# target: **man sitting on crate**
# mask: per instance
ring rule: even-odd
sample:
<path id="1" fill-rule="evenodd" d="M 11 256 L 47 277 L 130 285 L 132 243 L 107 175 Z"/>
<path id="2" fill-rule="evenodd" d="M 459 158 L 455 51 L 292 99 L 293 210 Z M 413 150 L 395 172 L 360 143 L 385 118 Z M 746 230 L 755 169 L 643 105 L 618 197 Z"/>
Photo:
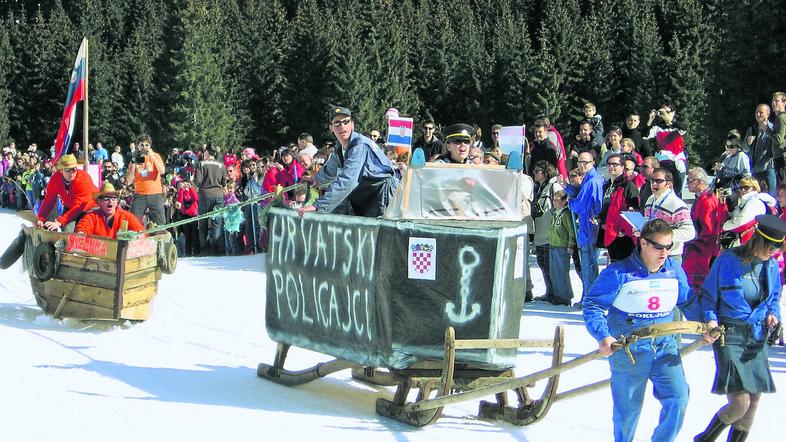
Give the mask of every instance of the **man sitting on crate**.
<path id="1" fill-rule="evenodd" d="M 652 441 L 674 441 L 680 429 L 685 415 L 689 392 L 679 353 L 679 345 L 673 335 L 638 340 L 628 347 L 636 362 L 632 364 L 626 351 L 612 352 L 612 345 L 620 335 L 628 335 L 636 329 L 672 321 L 673 311 L 678 305 L 689 319 L 699 319 L 699 312 L 697 297 L 691 296 L 686 275 L 681 266 L 669 257 L 669 250 L 674 246 L 672 225 L 660 219 L 653 219 L 642 226 L 638 249 L 629 257 L 611 264 L 601 272 L 583 301 L 584 322 L 589 332 L 599 342 L 599 353 L 610 356 L 614 435 L 614 441 L 631 441 L 635 433 L 648 380 L 652 380 L 655 396 L 661 403 L 660 421 L 652 437 Z"/>
<path id="2" fill-rule="evenodd" d="M 67 232 L 73 232 L 75 223 L 83 213 L 96 206 L 90 195 L 98 190 L 87 173 L 79 168 L 76 157 L 72 154 L 62 155 L 57 163 L 57 171 L 51 177 L 46 189 L 44 199 L 41 204 L 38 214 L 38 227 L 53 231 L 61 228 Z M 48 221 L 47 218 L 54 208 L 59 197 L 64 207 L 63 213 L 53 221 Z"/>
<path id="3" fill-rule="evenodd" d="M 99 192 L 93 194 L 93 198 L 98 205 L 99 210 L 93 211 L 83 216 L 77 225 L 75 231 L 79 234 L 107 237 L 113 239 L 117 239 L 117 233 L 123 226 L 123 222 L 127 220 L 127 230 L 136 231 L 143 231 L 144 227 L 134 214 L 119 207 L 119 200 L 120 194 L 110 182 L 104 182 Z"/>

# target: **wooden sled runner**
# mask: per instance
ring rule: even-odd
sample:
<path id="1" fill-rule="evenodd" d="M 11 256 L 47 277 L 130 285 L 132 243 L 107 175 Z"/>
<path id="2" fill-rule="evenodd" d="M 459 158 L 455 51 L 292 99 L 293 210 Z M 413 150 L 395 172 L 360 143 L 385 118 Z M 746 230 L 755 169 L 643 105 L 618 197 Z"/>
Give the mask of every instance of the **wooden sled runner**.
<path id="1" fill-rule="evenodd" d="M 70 318 L 90 320 L 122 320 L 143 321 L 151 316 L 151 301 L 157 293 L 158 283 L 162 273 L 171 273 L 175 270 L 177 259 L 176 249 L 169 233 L 161 232 L 148 237 L 128 241 L 49 231 L 26 226 L 4 255 L 3 266 L 9 266 L 21 256 L 29 275 L 33 294 L 39 307 L 46 313 L 59 318 Z"/>
<path id="2" fill-rule="evenodd" d="M 496 401 L 481 401 L 479 405 L 479 417 L 492 420 L 500 420 L 519 426 L 529 425 L 542 420 L 556 401 L 593 391 L 608 385 L 608 381 L 592 384 L 561 394 L 557 393 L 560 374 L 602 357 L 597 350 L 563 363 L 564 335 L 563 327 L 557 327 L 553 340 L 479 339 L 457 340 L 453 328 L 448 327 L 445 334 L 444 355 L 441 361 L 423 361 L 405 369 L 392 369 L 384 371 L 337 358 L 302 371 L 290 371 L 283 368 L 290 345 L 279 344 L 273 365 L 258 364 L 258 376 L 283 385 L 292 386 L 300 385 L 345 369 L 352 369 L 354 378 L 379 385 L 396 386 L 393 399 L 377 398 L 376 413 L 419 427 L 437 422 L 445 405 L 492 396 Z M 512 370 L 495 370 L 481 369 L 456 361 L 456 351 L 463 349 L 494 348 L 532 348 L 549 347 L 553 349 L 551 367 L 520 377 L 515 377 Z M 627 347 L 640 339 L 646 339 L 678 333 L 703 333 L 709 331 L 722 337 L 723 327 L 709 330 L 705 324 L 683 321 L 635 330 L 630 336 L 622 336 L 613 346 L 613 351 L 626 351 L 635 363 Z M 527 390 L 543 379 L 548 382 L 540 398 L 532 399 Z M 700 339 L 681 351 L 683 357 L 701 346 Z M 514 407 L 508 402 L 507 391 L 515 393 L 517 403 Z M 417 391 L 414 401 L 409 401 L 410 392 Z"/>

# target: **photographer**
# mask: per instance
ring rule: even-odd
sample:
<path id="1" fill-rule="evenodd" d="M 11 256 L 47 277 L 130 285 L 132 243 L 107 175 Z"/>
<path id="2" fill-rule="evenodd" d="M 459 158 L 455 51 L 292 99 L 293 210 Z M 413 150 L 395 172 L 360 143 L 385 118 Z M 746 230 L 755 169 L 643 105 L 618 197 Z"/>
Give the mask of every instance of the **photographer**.
<path id="1" fill-rule="evenodd" d="M 732 189 L 741 178 L 750 176 L 750 159 L 741 149 L 741 140 L 739 134 L 736 130 L 731 130 L 727 136 L 725 142 L 725 151 L 721 160 L 715 163 L 714 167 L 716 178 L 715 189 Z M 728 192 L 725 193 L 729 196 Z"/>
<path id="2" fill-rule="evenodd" d="M 676 110 L 669 104 L 662 104 L 656 109 L 651 110 L 647 124 L 648 130 L 646 138 L 653 148 L 653 153 L 660 162 L 660 167 L 670 172 L 674 178 L 673 189 L 677 196 L 681 198 L 687 160 L 684 150 L 684 136 L 687 132 L 685 126 L 675 118 Z"/>
<path id="3" fill-rule="evenodd" d="M 161 225 L 165 223 L 165 217 L 162 178 L 165 172 L 165 166 L 161 156 L 152 150 L 152 138 L 148 135 L 141 135 L 138 140 L 138 150 L 129 163 L 125 180 L 128 185 L 133 184 L 135 189 L 133 201 L 131 205 L 131 212 L 141 221 L 147 210 L 148 221 Z"/>

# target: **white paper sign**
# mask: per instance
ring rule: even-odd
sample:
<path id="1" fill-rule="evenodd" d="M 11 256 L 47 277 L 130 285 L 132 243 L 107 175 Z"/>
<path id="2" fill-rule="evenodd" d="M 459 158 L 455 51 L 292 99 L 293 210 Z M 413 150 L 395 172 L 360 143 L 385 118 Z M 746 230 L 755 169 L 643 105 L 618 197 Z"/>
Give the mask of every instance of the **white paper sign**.
<path id="1" fill-rule="evenodd" d="M 516 251 L 514 265 L 514 279 L 518 279 L 523 278 L 524 274 L 525 257 L 524 246 L 524 236 L 517 237 L 516 247 Z"/>
<path id="2" fill-rule="evenodd" d="M 410 237 L 408 251 L 408 279 L 435 280 L 436 274 L 437 251 L 435 238 L 424 238 Z"/>

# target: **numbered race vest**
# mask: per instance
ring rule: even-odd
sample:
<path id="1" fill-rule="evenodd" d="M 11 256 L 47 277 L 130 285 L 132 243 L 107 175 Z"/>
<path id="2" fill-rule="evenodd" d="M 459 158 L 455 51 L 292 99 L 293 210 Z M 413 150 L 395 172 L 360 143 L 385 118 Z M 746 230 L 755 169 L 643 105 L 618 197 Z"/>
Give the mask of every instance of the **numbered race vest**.
<path id="1" fill-rule="evenodd" d="M 677 303 L 678 295 L 678 280 L 672 277 L 663 279 L 659 273 L 648 278 L 631 280 L 623 284 L 613 304 L 614 307 L 623 312 L 627 313 L 629 317 L 648 319 L 670 316 Z"/>

